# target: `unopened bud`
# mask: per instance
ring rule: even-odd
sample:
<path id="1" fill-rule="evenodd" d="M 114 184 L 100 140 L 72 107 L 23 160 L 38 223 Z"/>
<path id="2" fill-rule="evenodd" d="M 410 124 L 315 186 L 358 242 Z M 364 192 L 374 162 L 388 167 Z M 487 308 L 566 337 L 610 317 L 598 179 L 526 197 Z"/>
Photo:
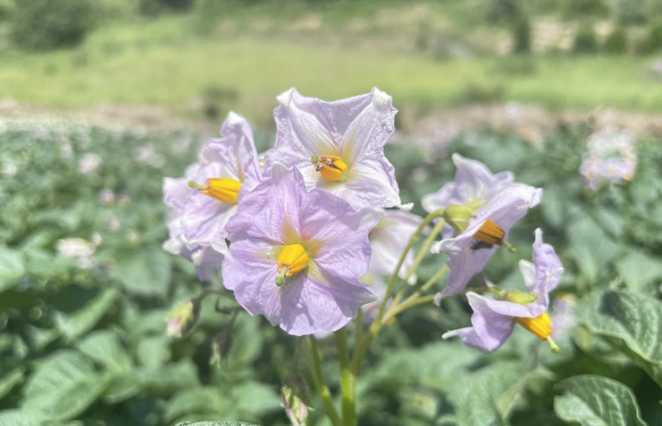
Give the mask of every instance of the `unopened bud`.
<path id="1" fill-rule="evenodd" d="M 507 301 L 525 306 L 536 301 L 538 297 L 535 293 L 525 293 L 514 291 L 506 291 L 504 296 L 502 298 Z"/>
<path id="2" fill-rule="evenodd" d="M 469 227 L 470 219 L 476 217 L 473 213 L 473 211 L 467 207 L 458 205 L 453 205 L 448 207 L 444 210 L 443 217 L 449 225 L 451 225 L 458 234 L 463 232 Z"/>
<path id="3" fill-rule="evenodd" d="M 299 373 L 291 373 L 285 380 L 285 385 L 281 388 L 281 393 L 283 401 L 283 406 L 289 419 L 293 426 L 305 426 L 310 409 L 310 390 L 306 381 Z"/>
<path id="4" fill-rule="evenodd" d="M 174 339 L 180 338 L 187 334 L 197 322 L 201 305 L 194 299 L 189 299 L 180 303 L 170 314 L 167 319 L 167 336 Z"/>
<path id="5" fill-rule="evenodd" d="M 210 365 L 218 365 L 221 361 L 227 357 L 232 347 L 233 341 L 232 331 L 231 327 L 227 327 L 214 338 L 212 345 L 212 356 L 210 360 Z"/>

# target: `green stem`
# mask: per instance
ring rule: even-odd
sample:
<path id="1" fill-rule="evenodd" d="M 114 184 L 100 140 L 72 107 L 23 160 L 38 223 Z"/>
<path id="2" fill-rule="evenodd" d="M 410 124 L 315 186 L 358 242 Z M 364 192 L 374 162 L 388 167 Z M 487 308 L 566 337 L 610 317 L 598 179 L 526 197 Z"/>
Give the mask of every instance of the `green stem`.
<path id="1" fill-rule="evenodd" d="M 415 259 L 414 263 L 407 273 L 403 280 L 404 283 L 407 283 L 416 270 L 420 265 L 423 259 L 428 253 L 434 241 L 437 236 L 442 230 L 446 223 L 444 220 L 440 220 L 434 227 L 424 242 L 419 251 Z"/>
<path id="2" fill-rule="evenodd" d="M 316 341 L 314 337 L 310 336 L 308 340 L 310 344 L 306 348 L 306 355 L 311 372 L 319 395 L 322 400 L 326 413 L 330 420 L 333 426 L 343 426 L 340 417 L 333 404 L 332 397 L 328 387 L 325 382 L 321 370 L 321 358 L 318 350 Z"/>
<path id="3" fill-rule="evenodd" d="M 418 239 L 421 232 L 434 220 L 443 215 L 444 209 L 431 212 L 421 223 L 416 230 L 410 237 L 407 245 L 401 255 L 394 271 L 389 280 L 386 292 L 382 301 L 376 318 L 368 330 L 361 342 L 357 345 L 351 361 L 351 370 L 355 377 L 359 374 L 361 365 L 370 344 L 379 331 L 383 323 L 382 321 L 387 303 L 393 291 L 401 268 L 409 252 Z M 414 269 L 409 270 L 413 273 Z"/>
<path id="4" fill-rule="evenodd" d="M 359 345 L 363 338 L 363 326 L 362 311 L 363 310 L 359 309 L 355 318 L 355 325 L 356 329 L 355 340 L 355 347 Z"/>
<path id="5" fill-rule="evenodd" d="M 436 296 L 435 294 L 417 298 L 411 300 L 407 299 L 406 301 L 401 304 L 396 306 L 388 311 L 385 316 L 383 320 L 385 322 L 394 317 L 398 314 L 412 307 L 428 303 L 433 302 Z"/>
<path id="6" fill-rule="evenodd" d="M 342 404 L 343 420 L 343 426 L 356 426 L 355 391 L 355 377 L 350 369 L 347 344 L 346 328 L 342 328 L 334 333 L 337 347 L 341 371 Z"/>

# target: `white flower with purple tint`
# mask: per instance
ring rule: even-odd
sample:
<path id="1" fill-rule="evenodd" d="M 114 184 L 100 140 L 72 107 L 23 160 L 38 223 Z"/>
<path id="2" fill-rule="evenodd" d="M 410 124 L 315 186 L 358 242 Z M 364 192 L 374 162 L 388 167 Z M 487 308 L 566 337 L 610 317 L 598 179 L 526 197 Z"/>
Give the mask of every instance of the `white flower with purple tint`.
<path id="1" fill-rule="evenodd" d="M 513 183 L 513 175 L 510 171 L 494 174 L 483 164 L 477 161 L 467 159 L 457 154 L 453 154 L 452 159 L 457 169 L 454 182 L 446 183 L 438 192 L 424 196 L 422 200 L 422 207 L 430 213 L 437 210 L 446 208 L 452 205 L 458 205 L 465 206 L 475 211 L 490 202 L 500 191 Z"/>
<path id="2" fill-rule="evenodd" d="M 102 162 L 102 160 L 100 156 L 96 154 L 92 153 L 85 153 L 81 158 L 78 163 L 78 169 L 80 173 L 86 175 L 91 173 L 98 169 Z"/>
<path id="3" fill-rule="evenodd" d="M 588 139 L 587 150 L 580 168 L 580 173 L 587 179 L 588 187 L 594 190 L 598 188 L 602 182 L 607 181 L 617 184 L 622 184 L 633 179 L 636 170 L 637 159 L 633 137 L 629 133 L 611 128 L 593 133 Z"/>
<path id="4" fill-rule="evenodd" d="M 384 155 L 383 149 L 394 130 L 394 117 L 397 111 L 392 105 L 391 97 L 375 87 L 371 93 L 333 102 L 328 102 L 302 96 L 293 88 L 277 97 L 280 105 L 275 111 L 275 119 L 278 126 L 275 149 L 265 157 L 267 169 L 276 161 L 291 167 L 297 167 L 303 174 L 307 189 L 322 188 L 344 199 L 355 209 L 367 207 L 380 208 L 400 206 L 399 191 L 393 167 Z"/>
<path id="5" fill-rule="evenodd" d="M 263 315 L 274 325 L 278 325 L 292 336 L 336 331 L 348 323 L 355 315 L 360 306 L 375 300 L 373 292 L 358 279 L 367 272 L 371 253 L 368 234 L 380 220 L 382 213 L 373 209 L 353 210 L 347 202 L 332 194 L 319 190 L 306 191 L 303 177 L 297 169 L 290 169 L 278 163 L 274 163 L 269 177 L 243 198 L 237 213 L 227 224 L 230 247 L 223 263 L 223 281 L 225 286 L 234 292 L 236 300 L 252 315 Z"/>
<path id="6" fill-rule="evenodd" d="M 432 253 L 446 252 L 447 262 L 450 272 L 446 288 L 438 294 L 439 298 L 453 295 L 463 290 L 472 277 L 483 270 L 488 261 L 498 247 L 504 246 L 510 251 L 516 251 L 507 241 L 509 232 L 515 223 L 527 214 L 528 210 L 540 202 L 542 190 L 530 186 L 518 184 L 511 184 L 493 197 L 491 201 L 476 211 L 464 230 L 453 238 L 446 238 L 432 247 Z"/>
<path id="7" fill-rule="evenodd" d="M 551 319 L 547 312 L 549 304 L 549 294 L 558 285 L 563 269 L 559 259 L 551 245 L 543 243 L 541 230 L 537 229 L 535 233 L 536 238 L 533 247 L 533 263 L 521 259 L 520 267 L 528 293 L 513 292 L 490 287 L 491 293 L 496 294 L 497 300 L 474 292 L 467 292 L 467 298 L 473 310 L 471 327 L 450 331 L 441 336 L 445 339 L 458 335 L 467 345 L 486 353 L 492 352 L 502 345 L 512 333 L 516 322 L 542 340 L 548 341 L 554 350 L 558 350 L 551 338 L 553 328 Z"/>
<path id="8" fill-rule="evenodd" d="M 167 178 L 164 181 L 165 202 L 171 209 L 168 225 L 170 232 L 170 238 L 164 245 L 165 249 L 176 254 L 180 254 L 193 261 L 202 280 L 213 279 L 214 271 L 220 268 L 220 262 L 227 249 L 225 225 L 236 211 L 238 200 L 258 184 L 261 178 L 261 174 L 257 161 L 257 153 L 254 146 L 252 132 L 246 120 L 235 113 L 230 113 L 221 130 L 221 138 L 209 141 L 203 148 L 200 162 L 192 165 L 187 169 L 185 177 L 177 179 Z"/>
<path id="9" fill-rule="evenodd" d="M 375 228 L 370 232 L 369 237 L 372 250 L 372 255 L 368 272 L 377 276 L 391 275 L 394 271 L 398 261 L 401 255 L 408 243 L 409 239 L 414 233 L 422 221 L 420 217 L 404 211 L 396 210 L 386 210 L 383 218 Z M 407 255 L 400 271 L 400 276 L 405 277 L 414 262 L 414 252 L 412 248 Z M 416 279 L 415 275 L 410 278 L 413 284 Z"/>

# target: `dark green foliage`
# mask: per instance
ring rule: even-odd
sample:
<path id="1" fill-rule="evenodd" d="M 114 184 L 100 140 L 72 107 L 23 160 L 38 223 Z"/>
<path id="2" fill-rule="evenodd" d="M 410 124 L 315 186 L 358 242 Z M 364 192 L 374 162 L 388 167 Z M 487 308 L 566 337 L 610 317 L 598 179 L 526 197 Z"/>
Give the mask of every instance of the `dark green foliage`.
<path id="1" fill-rule="evenodd" d="M 643 39 L 641 39 L 638 45 L 637 51 L 641 54 L 652 54 L 662 50 L 662 19 L 659 19 L 652 22 L 647 26 L 646 33 Z"/>
<path id="2" fill-rule="evenodd" d="M 515 22 L 522 17 L 523 13 L 522 8 L 522 4 L 520 0 L 489 0 L 488 5 L 487 13 L 486 17 L 489 22 L 500 23 L 510 23 Z"/>
<path id="3" fill-rule="evenodd" d="M 604 46 L 604 52 L 610 54 L 617 55 L 621 55 L 627 53 L 628 47 L 628 42 L 627 33 L 624 27 L 618 26 L 610 34 L 605 41 Z"/>
<path id="4" fill-rule="evenodd" d="M 583 27 L 578 31 L 573 44 L 572 52 L 576 54 L 592 54 L 597 53 L 600 49 L 599 43 L 595 32 L 592 26 L 588 25 Z"/>
<path id="5" fill-rule="evenodd" d="M 139 9 L 142 15 L 153 16 L 163 12 L 180 12 L 188 10 L 194 6 L 195 0 L 139 0 Z"/>
<path id="6" fill-rule="evenodd" d="M 81 42 L 89 31 L 95 26 L 97 18 L 94 7 L 94 3 L 87 0 L 20 0 L 15 3 L 15 8 L 12 14 L 11 31 L 12 40 L 17 46 L 28 49 L 44 50 L 72 46 Z"/>
<path id="7" fill-rule="evenodd" d="M 650 18 L 650 13 L 651 11 L 649 6 L 650 0 L 619 0 L 615 3 L 614 10 L 615 17 L 618 22 L 624 25 L 638 25 L 645 24 Z"/>
<path id="8" fill-rule="evenodd" d="M 564 0 L 563 4 L 563 14 L 566 19 L 573 20 L 589 18 L 604 17 L 608 16 L 609 12 L 609 8 L 608 3 L 604 0 Z"/>
<path id="9" fill-rule="evenodd" d="M 529 19 L 525 17 L 521 17 L 516 20 L 513 29 L 514 46 L 513 49 L 514 53 L 527 53 L 531 51 L 531 27 Z"/>

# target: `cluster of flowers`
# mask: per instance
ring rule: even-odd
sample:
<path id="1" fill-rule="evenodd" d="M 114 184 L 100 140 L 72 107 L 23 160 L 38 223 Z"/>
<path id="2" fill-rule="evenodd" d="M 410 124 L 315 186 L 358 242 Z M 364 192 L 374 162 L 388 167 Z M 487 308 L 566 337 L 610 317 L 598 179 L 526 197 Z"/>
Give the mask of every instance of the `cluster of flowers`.
<path id="1" fill-rule="evenodd" d="M 636 170 L 637 162 L 634 140 L 631 134 L 610 127 L 592 134 L 588 139 L 586 152 L 580 168 L 580 173 L 587 179 L 589 189 L 597 189 L 604 180 L 617 184 L 621 184 L 632 179 Z"/>
<path id="2" fill-rule="evenodd" d="M 385 157 L 383 148 L 394 131 L 395 110 L 390 96 L 376 88 L 368 94 L 332 102 L 301 96 L 294 88 L 279 96 L 275 117 L 277 128 L 275 145 L 260 161 L 247 120 L 231 112 L 222 128 L 220 138 L 209 141 L 202 150 L 199 162 L 188 167 L 185 178 L 164 180 L 165 203 L 171 208 L 168 223 L 170 238 L 163 247 L 194 262 L 201 280 L 214 281 L 220 268 L 224 286 L 233 292 L 238 303 L 252 315 L 262 315 L 291 335 L 325 334 L 343 328 L 356 314 L 358 309 L 384 297 L 385 291 L 381 276 L 392 274 L 409 238 L 421 224 L 422 219 L 407 212 L 401 201 L 393 167 Z M 470 279 L 480 272 L 499 246 L 515 251 L 507 241 L 509 229 L 541 200 L 541 190 L 514 182 L 510 172 L 493 175 L 483 164 L 455 155 L 456 180 L 423 199 L 423 207 L 449 225 L 432 252 L 446 252 L 450 271 L 447 287 L 438 296 L 445 297 L 464 292 Z M 542 242 L 542 233 L 537 230 L 533 264 L 522 261 L 521 266 L 528 293 L 501 290 L 491 285 L 466 294 L 474 312 L 471 328 L 453 331 L 444 336 L 459 335 L 468 345 L 490 353 L 510 335 L 516 321 L 545 341 L 552 330 L 547 310 L 550 292 L 557 284 L 562 267 L 552 247 Z M 410 277 L 415 253 L 407 253 L 401 277 Z"/>

